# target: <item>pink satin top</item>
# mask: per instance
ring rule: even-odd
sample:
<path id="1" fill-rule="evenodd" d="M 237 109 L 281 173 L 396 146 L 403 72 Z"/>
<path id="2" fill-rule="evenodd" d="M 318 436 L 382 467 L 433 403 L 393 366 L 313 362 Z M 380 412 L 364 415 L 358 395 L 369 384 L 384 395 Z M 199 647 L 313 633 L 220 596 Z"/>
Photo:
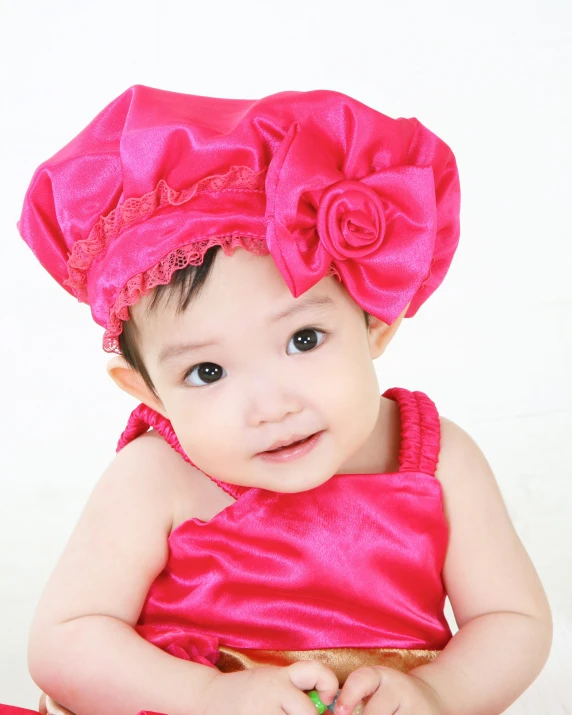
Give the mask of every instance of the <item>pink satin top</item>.
<path id="1" fill-rule="evenodd" d="M 423 393 L 392 387 L 382 395 L 397 401 L 400 409 L 401 437 L 398 472 L 378 474 L 336 474 L 319 487 L 300 493 L 277 493 L 258 488 L 241 487 L 213 480 L 237 500 L 207 522 L 192 517 L 173 530 L 168 540 L 169 554 L 166 565 L 149 589 L 136 629 L 142 637 L 174 656 L 209 665 L 216 664 L 221 646 L 246 649 L 301 650 L 348 647 L 422 649 L 442 649 L 453 636 L 443 613 L 446 595 L 441 574 L 447 549 L 448 529 L 444 514 L 440 482 L 435 477 L 440 441 L 439 417 L 433 402 Z M 143 403 L 133 411 L 116 451 L 152 426 L 187 460 L 169 421 Z"/>

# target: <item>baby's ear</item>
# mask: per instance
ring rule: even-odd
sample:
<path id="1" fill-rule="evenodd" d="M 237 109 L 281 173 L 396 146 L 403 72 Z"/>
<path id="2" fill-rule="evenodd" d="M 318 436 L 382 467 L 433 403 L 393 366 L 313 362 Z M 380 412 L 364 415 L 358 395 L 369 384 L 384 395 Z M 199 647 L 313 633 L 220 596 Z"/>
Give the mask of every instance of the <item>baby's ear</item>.
<path id="1" fill-rule="evenodd" d="M 384 322 L 375 316 L 370 315 L 368 334 L 370 349 L 370 353 L 373 360 L 382 355 L 388 345 L 395 334 L 409 307 L 409 303 L 399 316 L 390 325 Z"/>
<path id="2" fill-rule="evenodd" d="M 107 364 L 106 369 L 111 378 L 121 389 L 158 412 L 164 416 L 166 415 L 162 402 L 157 398 L 146 384 L 142 376 L 127 363 L 123 356 L 117 355 L 110 359 Z"/>

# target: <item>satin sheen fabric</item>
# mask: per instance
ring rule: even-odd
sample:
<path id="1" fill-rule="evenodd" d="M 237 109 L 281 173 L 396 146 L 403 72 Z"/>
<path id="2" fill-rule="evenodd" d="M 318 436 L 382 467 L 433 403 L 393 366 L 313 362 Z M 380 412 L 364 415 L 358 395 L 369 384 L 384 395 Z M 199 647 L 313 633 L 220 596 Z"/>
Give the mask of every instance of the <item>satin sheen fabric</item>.
<path id="1" fill-rule="evenodd" d="M 434 477 L 439 449 L 439 417 L 433 402 L 423 393 L 393 388 L 383 394 L 399 403 L 401 419 L 400 470 L 389 474 L 337 474 L 319 487 L 302 493 L 284 494 L 256 488 L 238 488 L 237 500 L 207 522 L 192 517 L 170 533 L 168 564 L 151 586 L 135 629 L 141 636 L 174 656 L 214 666 L 219 656 L 219 646 L 239 649 L 306 650 L 343 647 L 424 649 L 442 649 L 452 636 L 443 611 L 446 596 L 441 576 L 448 539 L 440 482 Z M 152 425 L 187 459 L 167 420 L 142 404 L 134 413 L 120 441 L 118 450 Z"/>
<path id="2" fill-rule="evenodd" d="M 289 662 L 293 650 L 297 659 L 318 657 L 341 673 L 372 661 L 405 670 L 435 657 L 453 637 L 443 612 L 446 597 L 441 576 L 448 536 L 440 485 L 435 476 L 440 440 L 439 418 L 434 403 L 423 393 L 393 387 L 382 394 L 399 402 L 401 425 L 399 472 L 382 474 L 338 474 L 316 489 L 297 494 L 281 494 L 214 481 L 237 499 L 207 523 L 193 517 L 170 533 L 168 564 L 151 586 L 135 629 L 142 637 L 176 657 L 230 670 L 224 664 L 228 659 L 252 664 Z M 188 461 L 168 420 L 143 404 L 133 411 L 116 451 L 152 427 Z M 0 704 L 0 715 L 37 715 L 36 711 Z M 70 713 L 52 700 L 47 712 Z M 158 715 L 146 710 L 137 715 Z"/>
<path id="3" fill-rule="evenodd" d="M 0 715 L 45 715 L 46 711 L 44 710 L 33 711 L 29 709 L 13 706 L 0 704 Z M 55 703 L 54 702 L 52 713 L 59 715 L 63 713 L 67 714 L 69 711 Z M 141 711 L 136 715 L 163 715 L 163 714 L 150 711 Z"/>
<path id="4" fill-rule="evenodd" d="M 186 261 L 202 263 L 202 245 L 242 236 L 264 242 L 295 299 L 324 278 L 332 263 L 350 295 L 362 308 L 390 325 L 407 306 L 405 317 L 411 317 L 443 281 L 457 247 L 460 230 L 460 186 L 455 158 L 449 146 L 415 118 L 392 118 L 343 93 L 326 90 L 280 92 L 255 100 L 206 97 L 170 92 L 136 84 L 111 102 L 71 141 L 37 168 L 27 191 L 17 229 L 43 266 L 65 290 L 90 306 L 94 320 L 106 329 L 104 349 L 117 352 L 117 336 L 128 317 L 127 309 L 153 288 L 149 276 L 161 262 L 170 265 L 184 248 Z"/>

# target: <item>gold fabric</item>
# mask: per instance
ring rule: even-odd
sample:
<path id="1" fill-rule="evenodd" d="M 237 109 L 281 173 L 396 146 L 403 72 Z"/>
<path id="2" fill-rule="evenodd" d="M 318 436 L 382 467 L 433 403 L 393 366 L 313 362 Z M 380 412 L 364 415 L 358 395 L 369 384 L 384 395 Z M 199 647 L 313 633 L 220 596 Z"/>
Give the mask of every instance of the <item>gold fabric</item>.
<path id="1" fill-rule="evenodd" d="M 437 650 L 380 648 L 333 648 L 312 650 L 290 651 L 243 649 L 236 649 L 219 645 L 220 656 L 216 667 L 222 672 L 233 672 L 268 665 L 285 666 L 300 660 L 318 660 L 324 663 L 334 671 L 341 686 L 352 671 L 363 666 L 377 665 L 390 667 L 406 673 L 414 668 L 434 660 L 441 651 Z"/>
<path id="2" fill-rule="evenodd" d="M 236 649 L 224 646 L 219 646 L 220 655 L 216 668 L 225 673 L 240 671 L 268 665 L 285 666 L 300 660 L 319 660 L 334 670 L 341 687 L 350 673 L 362 666 L 379 665 L 393 668 L 406 673 L 414 668 L 434 660 L 441 651 L 437 650 L 381 648 L 335 648 L 294 651 L 243 649 Z M 40 712 L 49 715 L 74 715 L 70 711 L 48 696 L 42 695 L 40 703 Z"/>

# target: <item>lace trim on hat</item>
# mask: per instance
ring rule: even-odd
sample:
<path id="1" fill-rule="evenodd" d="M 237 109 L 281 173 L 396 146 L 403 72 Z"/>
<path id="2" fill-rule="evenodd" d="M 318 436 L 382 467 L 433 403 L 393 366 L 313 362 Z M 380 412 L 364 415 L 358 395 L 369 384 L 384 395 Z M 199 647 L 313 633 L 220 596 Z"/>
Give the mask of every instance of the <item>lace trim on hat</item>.
<path id="1" fill-rule="evenodd" d="M 103 351 L 121 354 L 118 338 L 123 329 L 123 322 L 130 319 L 128 308 L 136 303 L 144 296 L 151 292 L 156 286 L 170 283 L 173 273 L 190 265 L 198 265 L 202 264 L 206 251 L 216 245 L 220 245 L 225 254 L 231 256 L 236 246 L 241 247 L 256 255 L 265 255 L 270 253 L 264 237 L 227 235 L 216 236 L 184 246 L 178 247 L 169 253 L 154 266 L 130 279 L 121 291 L 110 311 L 107 326 L 103 338 Z M 341 283 L 341 277 L 333 262 L 325 275 L 334 277 Z"/>
<path id="2" fill-rule="evenodd" d="M 111 308 L 105 333 L 103 339 L 103 351 L 120 353 L 119 344 L 117 339 L 123 328 L 122 322 L 130 319 L 128 308 L 136 303 L 158 285 L 165 285 L 171 282 L 173 273 L 190 265 L 198 265 L 202 264 L 205 252 L 215 245 L 220 245 L 226 255 L 231 255 L 235 247 L 239 246 L 257 255 L 266 255 L 269 251 L 264 238 L 259 237 L 239 236 L 216 236 L 184 246 L 178 247 L 171 251 L 154 266 L 130 279 L 120 292 L 115 302 Z"/>
<path id="3" fill-rule="evenodd" d="M 92 229 L 87 239 L 75 241 L 67 263 L 69 277 L 62 283 L 71 289 L 80 302 L 88 303 L 87 284 L 87 273 L 92 264 L 110 242 L 118 236 L 121 231 L 135 223 L 146 219 L 161 207 L 182 205 L 200 193 L 237 189 L 258 190 L 263 191 L 266 169 L 257 172 L 246 166 L 233 165 L 226 174 L 218 174 L 205 177 L 188 188 L 178 191 L 170 187 L 165 180 L 161 179 L 155 189 L 138 198 L 128 198 L 108 214 L 100 218 Z"/>

